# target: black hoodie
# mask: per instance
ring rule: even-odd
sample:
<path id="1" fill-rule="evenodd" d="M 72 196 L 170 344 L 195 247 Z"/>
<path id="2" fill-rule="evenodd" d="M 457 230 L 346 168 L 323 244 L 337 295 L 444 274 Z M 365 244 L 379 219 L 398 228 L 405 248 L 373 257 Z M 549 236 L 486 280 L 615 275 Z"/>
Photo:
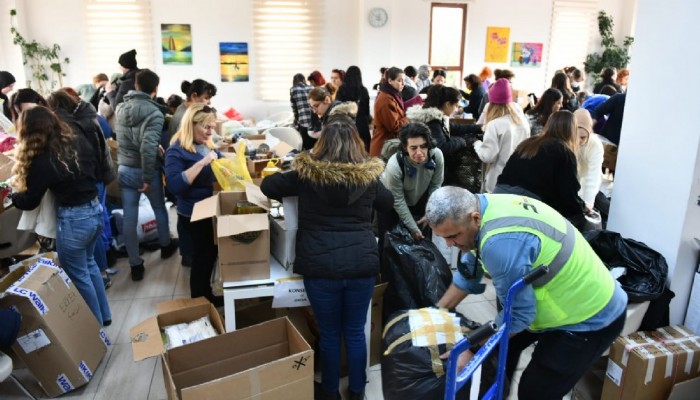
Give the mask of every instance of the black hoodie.
<path id="1" fill-rule="evenodd" d="M 376 241 L 372 228 L 372 208 L 385 213 L 393 209 L 393 195 L 378 181 L 385 164 L 379 159 L 373 158 L 358 164 L 338 163 L 314 160 L 308 153 L 300 153 L 295 160 L 296 170 L 266 177 L 261 184 L 262 192 L 269 197 L 280 200 L 284 197 L 299 196 L 299 215 L 294 272 L 310 278 L 347 279 L 375 276 L 379 271 L 379 259 Z"/>
<path id="2" fill-rule="evenodd" d="M 89 103 L 81 101 L 73 112 L 70 113 L 62 109 L 55 110 L 57 116 L 63 121 L 68 124 L 76 135 L 82 135 L 87 139 L 98 158 L 97 170 L 94 175 L 106 185 L 115 178 L 114 170 L 109 152 L 104 139 L 104 135 L 97 119 L 97 114 L 95 108 Z"/>

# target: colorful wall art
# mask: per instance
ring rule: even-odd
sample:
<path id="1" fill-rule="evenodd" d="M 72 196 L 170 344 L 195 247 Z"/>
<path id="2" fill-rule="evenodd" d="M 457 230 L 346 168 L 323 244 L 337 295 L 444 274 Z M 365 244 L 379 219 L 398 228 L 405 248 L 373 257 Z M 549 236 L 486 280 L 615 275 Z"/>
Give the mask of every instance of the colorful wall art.
<path id="1" fill-rule="evenodd" d="M 170 65 L 192 65 L 192 49 L 191 24 L 161 24 L 161 43 L 163 60 L 163 64 Z"/>
<path id="2" fill-rule="evenodd" d="M 248 44 L 244 42 L 219 42 L 220 56 L 220 70 L 222 82 L 249 82 L 249 67 Z"/>
<path id="3" fill-rule="evenodd" d="M 543 43 L 518 43 L 514 42 L 512 45 L 511 58 L 511 67 L 541 67 L 542 55 Z"/>
<path id="4" fill-rule="evenodd" d="M 508 48 L 510 31 L 510 27 L 487 27 L 487 32 L 485 56 L 485 62 L 506 63 L 508 58 Z"/>

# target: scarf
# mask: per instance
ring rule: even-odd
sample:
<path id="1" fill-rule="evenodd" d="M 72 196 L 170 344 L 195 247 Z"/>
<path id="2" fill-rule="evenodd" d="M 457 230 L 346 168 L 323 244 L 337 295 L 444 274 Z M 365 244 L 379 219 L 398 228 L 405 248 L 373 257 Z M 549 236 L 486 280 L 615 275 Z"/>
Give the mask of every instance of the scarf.
<path id="1" fill-rule="evenodd" d="M 380 87 L 380 92 L 382 92 L 387 94 L 393 97 L 395 101 L 399 104 L 400 108 L 405 111 L 405 107 L 404 102 L 400 93 L 396 90 L 389 84 L 387 83 L 383 83 Z"/>

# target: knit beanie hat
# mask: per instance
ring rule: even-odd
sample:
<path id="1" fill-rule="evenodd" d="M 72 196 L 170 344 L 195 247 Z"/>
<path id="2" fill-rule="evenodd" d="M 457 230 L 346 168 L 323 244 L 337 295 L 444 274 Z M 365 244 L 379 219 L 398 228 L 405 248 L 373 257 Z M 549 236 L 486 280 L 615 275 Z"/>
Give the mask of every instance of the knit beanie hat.
<path id="1" fill-rule="evenodd" d="M 489 97 L 489 102 L 493 104 L 508 104 L 512 102 L 512 89 L 508 80 L 504 78 L 500 78 L 493 84 L 488 93 Z"/>
<path id="2" fill-rule="evenodd" d="M 582 108 L 578 108 L 574 113 L 575 120 L 577 124 L 579 130 L 585 130 L 589 136 L 592 132 L 592 127 L 593 125 L 591 116 L 588 110 Z"/>
<path id="3" fill-rule="evenodd" d="M 135 48 L 125 53 L 121 54 L 118 61 L 121 66 L 128 69 L 137 69 L 136 53 L 137 55 Z"/>
<path id="4" fill-rule="evenodd" d="M 418 74 L 418 78 L 423 80 L 425 79 L 429 79 L 430 77 L 430 66 L 428 65 L 421 65 L 419 68 Z"/>
<path id="5" fill-rule="evenodd" d="M 0 89 L 3 89 L 16 82 L 15 78 L 10 72 L 6 71 L 0 71 Z"/>

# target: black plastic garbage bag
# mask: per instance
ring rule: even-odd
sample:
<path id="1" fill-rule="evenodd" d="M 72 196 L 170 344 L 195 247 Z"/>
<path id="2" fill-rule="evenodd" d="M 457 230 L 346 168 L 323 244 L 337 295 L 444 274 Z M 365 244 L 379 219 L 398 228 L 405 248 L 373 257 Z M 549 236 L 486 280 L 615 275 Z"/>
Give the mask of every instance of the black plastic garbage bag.
<path id="1" fill-rule="evenodd" d="M 447 360 L 436 360 L 441 366 L 436 369 L 443 371 L 442 375 L 436 373 L 430 347 L 415 347 L 410 339 L 399 344 L 392 346 L 395 342 L 401 342 L 401 338 L 411 331 L 409 317 L 403 317 L 389 327 L 383 335 L 381 365 L 383 396 L 387 400 L 430 399 L 444 399 L 445 377 L 444 372 L 447 368 Z M 495 376 L 495 371 L 492 364 L 485 363 L 482 372 L 482 388 L 488 388 L 492 382 L 488 382 L 488 387 L 483 377 Z M 460 325 L 471 330 L 475 329 L 480 325 L 458 314 L 460 318 Z M 469 383 L 457 393 L 456 399 L 469 399 Z M 433 353 L 438 356 L 448 351 L 445 344 L 434 346 Z M 401 311 L 392 315 L 390 321 L 406 312 Z"/>
<path id="2" fill-rule="evenodd" d="M 395 311 L 435 306 L 452 282 L 452 273 L 445 259 L 435 245 L 429 240 L 414 241 L 408 229 L 400 223 L 386 234 L 383 254 L 386 266 L 382 280 L 388 283 L 383 300 L 383 315 L 385 320 Z"/>
<path id="3" fill-rule="evenodd" d="M 665 258 L 661 254 L 642 243 L 634 240 L 624 238 L 618 233 L 605 230 L 593 230 L 584 233 L 584 236 L 596 253 L 610 270 L 615 267 L 626 267 L 626 273 L 618 279 L 622 287 L 627 293 L 630 302 L 637 303 L 655 299 L 663 293 L 667 276 L 668 268 Z"/>

